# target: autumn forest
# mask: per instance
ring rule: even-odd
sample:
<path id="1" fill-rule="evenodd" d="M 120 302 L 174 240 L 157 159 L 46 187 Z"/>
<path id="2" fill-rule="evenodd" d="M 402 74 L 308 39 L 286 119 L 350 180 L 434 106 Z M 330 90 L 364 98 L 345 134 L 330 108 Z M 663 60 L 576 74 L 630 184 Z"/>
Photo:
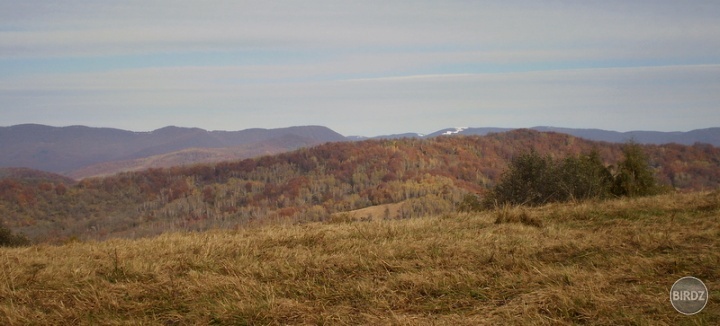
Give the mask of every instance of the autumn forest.
<path id="1" fill-rule="evenodd" d="M 516 130 L 484 136 L 447 136 L 425 139 L 372 140 L 328 143 L 287 153 L 244 160 L 121 173 L 110 177 L 85 179 L 78 182 L 55 175 L 10 174 L 0 179 L 0 215 L 7 226 L 36 242 L 61 243 L 77 240 L 102 240 L 115 237 L 145 237 L 172 231 L 201 231 L 216 228 L 234 228 L 278 222 L 295 223 L 332 220 L 345 213 L 376 206 L 385 208 L 367 218 L 400 219 L 457 212 L 459 204 L 467 194 L 483 197 L 499 180 L 511 159 L 530 150 L 553 158 L 595 151 L 611 172 L 622 156 L 622 144 L 590 141 L 559 133 Z M 706 144 L 684 145 L 642 145 L 659 183 L 677 191 L 716 189 L 720 183 L 720 149 Z"/>

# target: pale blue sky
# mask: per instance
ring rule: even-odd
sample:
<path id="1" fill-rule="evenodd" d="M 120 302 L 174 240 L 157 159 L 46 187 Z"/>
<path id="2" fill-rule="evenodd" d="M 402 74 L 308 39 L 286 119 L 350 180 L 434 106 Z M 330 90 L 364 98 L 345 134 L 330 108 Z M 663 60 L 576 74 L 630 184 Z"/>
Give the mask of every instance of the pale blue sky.
<path id="1" fill-rule="evenodd" d="M 227 130 L 283 127 L 297 125 L 325 125 L 345 135 L 373 135 L 408 132 L 429 133 L 446 127 L 465 126 L 530 127 L 540 125 L 618 130 L 688 130 L 720 125 L 720 1 L 328 1 L 180 1 L 176 0 L 112 1 L 0 1 L 0 125 L 39 123 L 60 126 L 77 124 L 145 131 L 171 125 Z"/>

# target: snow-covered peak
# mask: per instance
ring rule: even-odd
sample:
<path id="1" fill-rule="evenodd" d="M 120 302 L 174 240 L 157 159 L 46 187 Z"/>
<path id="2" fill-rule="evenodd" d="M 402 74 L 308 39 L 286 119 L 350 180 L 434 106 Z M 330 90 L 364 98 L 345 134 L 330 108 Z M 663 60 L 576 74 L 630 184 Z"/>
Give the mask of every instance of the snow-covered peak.
<path id="1" fill-rule="evenodd" d="M 469 128 L 467 127 L 456 127 L 455 130 L 450 130 L 443 133 L 443 135 L 448 135 L 457 134 Z"/>

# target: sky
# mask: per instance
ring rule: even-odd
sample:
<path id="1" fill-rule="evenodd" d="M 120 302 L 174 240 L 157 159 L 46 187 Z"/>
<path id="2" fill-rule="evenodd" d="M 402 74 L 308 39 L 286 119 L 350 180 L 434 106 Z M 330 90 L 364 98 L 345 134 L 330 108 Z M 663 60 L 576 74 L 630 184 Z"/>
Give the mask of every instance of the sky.
<path id="1" fill-rule="evenodd" d="M 221 0 L 192 1 L 178 0 L 107 1 L 103 0 L 24 1 L 0 0 L 0 127 L 30 122 L 57 126 L 80 125 L 148 131 L 170 125 L 218 130 L 324 125 L 344 135 L 372 136 L 408 132 L 430 133 L 448 127 L 522 127 L 544 126 L 630 130 L 682 131 L 720 126 L 720 1 L 635 0 L 569 1 L 344 0 L 263 1 Z"/>

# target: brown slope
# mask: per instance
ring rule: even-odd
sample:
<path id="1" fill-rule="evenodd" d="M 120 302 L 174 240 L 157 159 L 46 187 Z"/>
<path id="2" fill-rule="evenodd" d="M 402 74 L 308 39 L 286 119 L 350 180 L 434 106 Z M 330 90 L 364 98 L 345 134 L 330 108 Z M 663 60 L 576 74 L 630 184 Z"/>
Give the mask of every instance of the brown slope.
<path id="1" fill-rule="evenodd" d="M 14 180 L 29 184 L 48 183 L 71 185 L 75 183 L 75 180 L 62 175 L 44 171 L 26 168 L 0 168 L 0 180 L 4 179 L 7 180 Z"/>
<path id="2" fill-rule="evenodd" d="M 285 135 L 275 139 L 259 141 L 234 147 L 214 148 L 190 148 L 172 152 L 135 159 L 105 162 L 91 165 L 66 173 L 68 177 L 78 180 L 90 177 L 97 177 L 108 176 L 122 172 L 138 171 L 153 168 L 165 168 L 169 167 L 237 160 L 267 155 L 277 154 L 308 146 L 318 145 L 322 140 L 291 135 Z"/>

